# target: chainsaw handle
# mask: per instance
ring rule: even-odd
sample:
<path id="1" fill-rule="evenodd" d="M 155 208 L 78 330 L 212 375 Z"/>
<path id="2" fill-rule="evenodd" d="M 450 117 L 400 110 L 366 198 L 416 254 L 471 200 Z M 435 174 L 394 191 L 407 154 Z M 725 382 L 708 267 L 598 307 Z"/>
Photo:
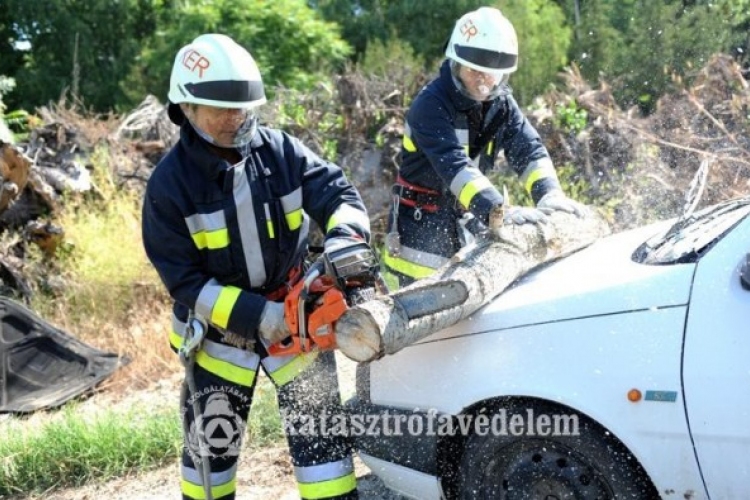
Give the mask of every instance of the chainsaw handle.
<path id="1" fill-rule="evenodd" d="M 305 339 L 304 346 L 300 337 L 293 335 L 286 339 L 271 345 L 266 348 L 269 355 L 272 356 L 282 356 L 295 355 L 309 350 L 309 340 Z"/>

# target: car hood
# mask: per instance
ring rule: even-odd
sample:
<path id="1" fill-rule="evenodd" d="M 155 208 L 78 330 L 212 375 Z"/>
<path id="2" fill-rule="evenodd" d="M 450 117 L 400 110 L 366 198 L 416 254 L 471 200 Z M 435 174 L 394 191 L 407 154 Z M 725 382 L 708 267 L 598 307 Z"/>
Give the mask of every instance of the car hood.
<path id="1" fill-rule="evenodd" d="M 632 256 L 637 247 L 650 237 L 668 227 L 669 223 L 659 223 L 606 237 L 572 255 L 531 271 L 519 279 L 501 295 L 471 317 L 438 334 L 439 337 L 445 337 L 588 317 L 687 305 L 696 263 L 650 265 L 633 262 Z M 435 335 L 425 340 L 436 340 Z"/>

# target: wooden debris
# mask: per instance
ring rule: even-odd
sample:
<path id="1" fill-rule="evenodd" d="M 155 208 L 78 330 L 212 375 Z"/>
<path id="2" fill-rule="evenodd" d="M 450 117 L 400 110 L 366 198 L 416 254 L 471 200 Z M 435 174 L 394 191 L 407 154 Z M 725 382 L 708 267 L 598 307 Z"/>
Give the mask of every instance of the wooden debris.
<path id="1" fill-rule="evenodd" d="M 10 144 L 0 141 L 0 212 L 4 211 L 7 207 L 17 199 L 25 188 L 28 182 L 31 168 L 31 160 L 21 151 L 16 147 Z"/>

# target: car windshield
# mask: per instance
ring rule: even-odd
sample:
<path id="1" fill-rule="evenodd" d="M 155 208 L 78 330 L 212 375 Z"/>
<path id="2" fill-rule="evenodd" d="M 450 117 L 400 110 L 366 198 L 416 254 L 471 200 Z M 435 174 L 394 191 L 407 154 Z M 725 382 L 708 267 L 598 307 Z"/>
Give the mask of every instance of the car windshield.
<path id="1" fill-rule="evenodd" d="M 716 242 L 750 213 L 750 198 L 744 198 L 725 202 L 705 208 L 692 214 L 688 218 L 680 219 L 665 232 L 658 234 L 647 241 L 637 249 L 632 258 L 637 262 L 647 264 L 665 264 L 695 262 Z"/>

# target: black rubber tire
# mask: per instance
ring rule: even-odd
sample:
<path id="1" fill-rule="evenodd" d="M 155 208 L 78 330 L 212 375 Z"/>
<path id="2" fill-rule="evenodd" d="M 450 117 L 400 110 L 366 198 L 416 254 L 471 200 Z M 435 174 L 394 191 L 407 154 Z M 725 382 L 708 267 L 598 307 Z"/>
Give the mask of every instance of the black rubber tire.
<path id="1" fill-rule="evenodd" d="M 660 498 L 652 484 L 630 453 L 584 416 L 579 415 L 579 436 L 554 436 L 500 435 L 470 436 L 466 443 L 459 470 L 459 495 L 460 499 L 538 500 L 594 500 L 625 499 L 651 500 Z M 572 410 L 562 411 L 551 406 L 537 404 L 534 408 L 535 415 L 548 414 L 571 414 Z M 508 420 L 514 413 L 526 418 L 529 405 L 505 407 Z"/>

